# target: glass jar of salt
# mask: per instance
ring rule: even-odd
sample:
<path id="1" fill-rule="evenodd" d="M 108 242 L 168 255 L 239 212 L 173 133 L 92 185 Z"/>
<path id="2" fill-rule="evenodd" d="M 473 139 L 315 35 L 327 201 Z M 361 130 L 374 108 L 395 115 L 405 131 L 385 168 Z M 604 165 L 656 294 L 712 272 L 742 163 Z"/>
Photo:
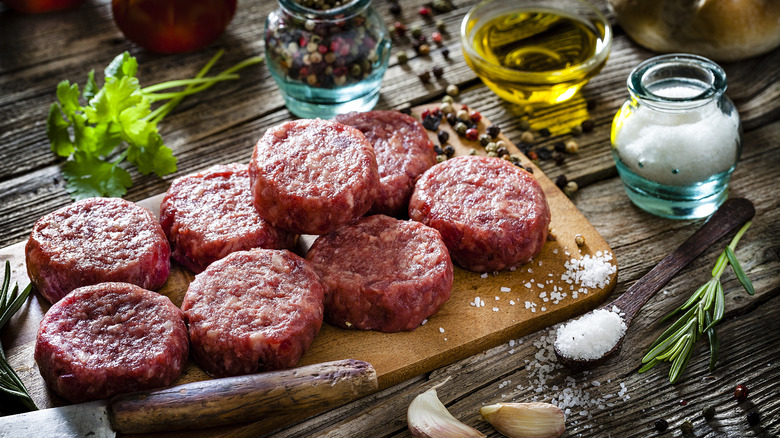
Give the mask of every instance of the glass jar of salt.
<path id="1" fill-rule="evenodd" d="M 679 219 L 705 217 L 713 213 L 727 197 L 728 184 L 741 152 L 741 124 L 735 106 L 724 93 L 727 87 L 726 74 L 719 65 L 703 57 L 687 54 L 671 54 L 652 58 L 642 63 L 633 70 L 627 81 L 630 96 L 615 116 L 611 133 L 612 153 L 626 192 L 633 203 L 644 210 L 663 217 Z"/>
<path id="2" fill-rule="evenodd" d="M 277 0 L 280 8 L 268 14 L 265 30 L 265 50 L 268 67 L 284 98 L 287 108 L 295 115 L 306 118 L 330 118 L 335 115 L 351 111 L 368 111 L 377 103 L 382 79 L 387 68 L 391 44 L 389 32 L 381 16 L 371 5 L 371 0 Z"/>

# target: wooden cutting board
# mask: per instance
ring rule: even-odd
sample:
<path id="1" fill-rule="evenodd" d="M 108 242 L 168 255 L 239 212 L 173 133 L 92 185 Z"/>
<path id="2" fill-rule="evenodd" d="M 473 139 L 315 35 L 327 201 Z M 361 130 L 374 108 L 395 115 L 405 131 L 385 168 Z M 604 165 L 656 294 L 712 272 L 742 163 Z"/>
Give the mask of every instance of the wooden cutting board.
<path id="1" fill-rule="evenodd" d="M 531 166 L 546 195 L 551 211 L 551 239 L 545 244 L 541 253 L 530 263 L 513 271 L 483 274 L 466 271 L 456 266 L 453 290 L 450 300 L 422 326 L 410 332 L 390 333 L 345 330 L 324 324 L 310 349 L 301 360 L 301 365 L 347 358 L 359 359 L 371 363 L 377 371 L 380 390 L 516 338 L 566 320 L 594 308 L 608 297 L 616 285 L 617 273 L 612 275 L 606 288 L 593 288 L 573 299 L 569 286 L 560 276 L 566 271 L 564 265 L 569 259 L 599 252 L 611 252 L 609 246 L 560 189 L 523 155 L 523 166 Z M 2 340 L 11 365 L 16 369 L 38 406 L 42 408 L 62 405 L 67 403 L 47 390 L 32 357 L 37 327 L 49 305 L 38 294 L 33 294 L 4 331 Z M 193 274 L 173 264 L 169 280 L 159 292 L 168 296 L 176 305 L 180 305 Z M 16 281 L 23 287 L 28 283 L 24 259 L 24 241 L 0 250 L 0 263 L 10 259 Z M 450 143 L 456 148 L 456 155 L 467 155 L 473 147 L 480 156 L 485 154 L 484 148 L 457 135 L 444 120 L 439 128 L 450 132 Z M 206 379 L 206 374 L 191 361 L 176 384 Z M 139 202 L 157 214 L 163 194 Z M 549 297 L 555 286 L 568 295 L 555 304 Z M 520 155 L 519 150 L 501 134 L 511 153 Z M 584 236 L 586 244 L 580 247 L 574 242 L 577 234 Z M 414 113 L 417 117 L 424 110 L 435 106 L 416 107 Z M 302 240 L 306 248 L 314 238 L 305 235 Z M 480 133 L 490 124 L 483 119 L 480 123 Z M 431 139 L 438 144 L 435 132 L 430 132 Z M 484 306 L 474 306 L 475 301 L 484 302 Z"/>

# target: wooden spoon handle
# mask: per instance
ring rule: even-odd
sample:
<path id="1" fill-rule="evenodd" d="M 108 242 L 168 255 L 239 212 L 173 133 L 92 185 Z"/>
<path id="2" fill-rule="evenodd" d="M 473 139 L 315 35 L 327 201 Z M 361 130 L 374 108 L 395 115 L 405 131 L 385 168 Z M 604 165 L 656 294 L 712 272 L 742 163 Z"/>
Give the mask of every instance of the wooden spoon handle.
<path id="1" fill-rule="evenodd" d="M 128 434 L 201 428 L 252 421 L 274 414 L 306 411 L 317 412 L 325 408 L 332 408 L 377 390 L 377 377 L 370 363 L 349 359 L 306 366 L 285 370 L 242 376 L 199 381 L 160 390 L 146 391 L 117 396 L 109 401 L 108 407 L 111 423 L 115 431 Z"/>
<path id="2" fill-rule="evenodd" d="M 742 198 L 734 198 L 728 200 L 710 217 L 706 223 L 681 245 L 635 283 L 623 294 L 607 307 L 615 305 L 625 313 L 624 322 L 628 325 L 641 308 L 653 295 L 670 281 L 673 276 L 704 252 L 710 245 L 726 235 L 732 230 L 742 225 L 755 215 L 755 208 L 749 200 Z"/>

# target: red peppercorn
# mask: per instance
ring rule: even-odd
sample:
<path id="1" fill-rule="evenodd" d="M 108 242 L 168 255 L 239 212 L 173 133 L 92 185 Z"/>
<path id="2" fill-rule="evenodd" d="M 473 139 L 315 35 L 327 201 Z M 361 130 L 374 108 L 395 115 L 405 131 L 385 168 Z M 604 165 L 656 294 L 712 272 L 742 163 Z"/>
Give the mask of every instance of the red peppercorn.
<path id="1" fill-rule="evenodd" d="M 421 115 L 421 119 L 425 119 L 426 118 L 430 115 L 431 115 L 431 111 L 427 109 L 423 111 Z"/>
<path id="2" fill-rule="evenodd" d="M 538 160 L 538 154 L 534 151 L 529 151 L 527 155 L 530 160 L 535 161 L 533 160 Z"/>
<path id="3" fill-rule="evenodd" d="M 465 135 L 468 140 L 473 141 L 477 141 L 479 136 L 478 130 L 473 128 L 471 128 L 466 130 Z"/>
<path id="4" fill-rule="evenodd" d="M 481 119 L 481 115 L 478 111 L 474 110 L 472 110 L 469 116 L 471 121 L 475 123 L 479 122 Z"/>
<path id="5" fill-rule="evenodd" d="M 738 402 L 742 402 L 746 400 L 748 397 L 749 391 L 747 386 L 743 385 L 738 385 L 735 389 L 734 396 Z"/>
<path id="6" fill-rule="evenodd" d="M 397 35 L 402 36 L 406 35 L 405 34 L 407 29 L 405 25 L 402 23 L 398 21 L 397 20 L 394 24 L 394 28 Z"/>
<path id="7" fill-rule="evenodd" d="M 443 40 L 441 33 L 437 32 L 433 32 L 431 35 L 431 39 L 438 44 L 441 44 Z"/>
<path id="8" fill-rule="evenodd" d="M 318 52 L 322 54 L 326 54 L 328 52 L 328 48 L 326 45 L 322 44 L 321 43 L 318 47 Z"/>
<path id="9" fill-rule="evenodd" d="M 418 10 L 419 15 L 426 18 L 430 16 L 432 11 L 431 10 L 429 7 L 425 6 L 421 6 Z"/>

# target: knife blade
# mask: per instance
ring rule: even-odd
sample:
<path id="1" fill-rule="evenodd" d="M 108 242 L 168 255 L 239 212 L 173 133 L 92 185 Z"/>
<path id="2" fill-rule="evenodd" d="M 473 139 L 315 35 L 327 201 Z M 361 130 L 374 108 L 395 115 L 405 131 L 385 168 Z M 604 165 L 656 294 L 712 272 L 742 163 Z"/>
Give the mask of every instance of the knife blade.
<path id="1" fill-rule="evenodd" d="M 378 386 L 376 372 L 368 362 L 347 359 L 284 370 L 250 375 L 199 381 L 162 389 L 123 394 L 109 399 L 0 417 L 0 437 L 42 436 L 60 438 L 80 437 L 99 438 L 115 437 L 117 432 L 126 434 L 193 429 L 254 421 L 267 415 L 282 412 L 289 413 L 319 410 L 325 407 L 335 407 L 376 391 Z"/>

